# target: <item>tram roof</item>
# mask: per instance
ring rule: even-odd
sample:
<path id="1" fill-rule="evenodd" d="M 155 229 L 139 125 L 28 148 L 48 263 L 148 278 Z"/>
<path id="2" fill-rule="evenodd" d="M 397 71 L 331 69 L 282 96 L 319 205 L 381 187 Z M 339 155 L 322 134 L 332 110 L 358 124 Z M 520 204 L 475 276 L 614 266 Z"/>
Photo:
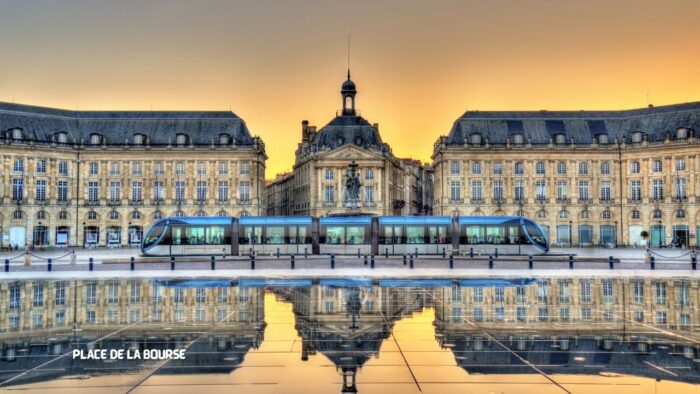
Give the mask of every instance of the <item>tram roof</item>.
<path id="1" fill-rule="evenodd" d="M 382 224 L 447 224 L 451 224 L 451 217 L 445 216 L 384 216 L 379 218 L 379 222 Z"/>
<path id="2" fill-rule="evenodd" d="M 460 224 L 502 224 L 517 221 L 519 222 L 521 218 L 526 221 L 530 221 L 527 218 L 518 216 L 460 216 L 459 219 Z"/>
<path id="3" fill-rule="evenodd" d="M 168 222 L 170 224 L 174 224 L 181 223 L 179 224 L 202 225 L 230 225 L 233 219 L 230 217 L 170 217 L 163 220 Z"/>
<path id="4" fill-rule="evenodd" d="M 262 217 L 246 216 L 239 219 L 239 223 L 242 225 L 271 225 L 276 224 L 280 225 L 291 224 L 312 224 L 312 218 L 307 216 L 295 217 Z"/>
<path id="5" fill-rule="evenodd" d="M 320 223 L 327 224 L 371 224 L 372 217 L 368 216 L 348 216 L 344 217 L 338 216 L 331 217 L 320 217 Z"/>

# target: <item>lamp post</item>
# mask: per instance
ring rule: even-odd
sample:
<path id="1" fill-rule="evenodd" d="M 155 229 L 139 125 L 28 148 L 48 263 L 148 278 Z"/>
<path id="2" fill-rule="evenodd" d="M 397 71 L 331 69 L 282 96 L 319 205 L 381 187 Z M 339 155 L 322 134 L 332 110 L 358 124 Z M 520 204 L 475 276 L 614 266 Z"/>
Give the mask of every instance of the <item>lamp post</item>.
<path id="1" fill-rule="evenodd" d="M 572 248 L 572 222 L 570 219 L 569 224 L 569 238 L 570 248 Z"/>
<path id="2" fill-rule="evenodd" d="M 616 235 L 617 233 L 617 227 L 618 223 L 616 220 L 614 223 L 615 228 L 614 226 L 614 229 L 613 234 Z M 614 242 L 615 240 L 614 244 L 616 248 L 617 246 L 617 241 L 615 238 Z"/>

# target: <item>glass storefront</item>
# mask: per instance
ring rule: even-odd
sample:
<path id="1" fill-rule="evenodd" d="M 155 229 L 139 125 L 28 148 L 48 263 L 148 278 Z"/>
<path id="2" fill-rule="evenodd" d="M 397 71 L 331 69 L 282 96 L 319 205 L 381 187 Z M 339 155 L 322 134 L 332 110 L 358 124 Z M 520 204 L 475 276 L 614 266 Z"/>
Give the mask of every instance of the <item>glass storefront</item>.
<path id="1" fill-rule="evenodd" d="M 616 227 L 612 225 L 600 225 L 600 238 L 601 244 L 607 245 L 609 244 L 616 245 Z"/>
<path id="2" fill-rule="evenodd" d="M 665 238 L 665 225 L 652 225 L 651 229 L 650 240 L 650 247 L 660 247 L 666 245 Z"/>
<path id="3" fill-rule="evenodd" d="M 571 237 L 570 239 L 571 233 L 570 226 L 568 225 L 558 225 L 557 228 L 557 245 L 560 246 L 570 246 L 571 244 Z"/>
<path id="4" fill-rule="evenodd" d="M 580 225 L 579 228 L 579 245 L 583 246 L 587 246 L 592 244 L 593 242 L 593 227 L 589 225 Z"/>

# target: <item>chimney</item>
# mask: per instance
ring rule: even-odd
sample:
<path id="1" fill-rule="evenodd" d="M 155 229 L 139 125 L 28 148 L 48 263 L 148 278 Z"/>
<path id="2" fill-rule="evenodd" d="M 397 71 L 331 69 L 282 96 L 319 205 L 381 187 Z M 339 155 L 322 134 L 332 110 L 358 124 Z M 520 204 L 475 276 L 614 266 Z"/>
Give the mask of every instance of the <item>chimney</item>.
<path id="1" fill-rule="evenodd" d="M 302 120 L 302 141 L 307 141 L 308 139 L 308 132 L 307 134 L 308 128 L 308 124 L 309 124 L 308 120 Z"/>
<path id="2" fill-rule="evenodd" d="M 377 123 L 373 123 L 373 127 L 377 130 L 378 133 L 379 130 L 379 124 Z"/>

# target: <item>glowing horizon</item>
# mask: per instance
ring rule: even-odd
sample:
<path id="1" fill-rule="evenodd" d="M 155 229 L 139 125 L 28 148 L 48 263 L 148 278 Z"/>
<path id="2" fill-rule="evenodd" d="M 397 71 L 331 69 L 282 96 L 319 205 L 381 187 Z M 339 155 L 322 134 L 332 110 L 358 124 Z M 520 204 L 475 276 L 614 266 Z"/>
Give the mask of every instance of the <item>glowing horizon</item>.
<path id="1" fill-rule="evenodd" d="M 252 134 L 262 136 L 269 156 L 266 178 L 291 170 L 303 118 L 320 128 L 332 119 L 341 104 L 339 91 L 346 74 L 346 34 L 352 37 L 352 77 L 358 88 L 357 107 L 369 122 L 379 124 L 380 133 L 397 157 L 411 157 L 429 163 L 434 141 L 448 132 L 453 122 L 467 110 L 615 110 L 700 101 L 700 35 L 694 27 L 700 19 L 700 3 L 696 0 L 661 2 L 624 0 L 609 4 L 601 0 L 584 3 L 541 0 L 530 2 L 486 2 L 447 0 L 435 3 L 399 0 L 347 2 L 233 2 L 215 0 L 195 3 L 185 1 L 119 2 L 66 1 L 62 2 L 25 1 L 0 5 L 0 41 L 6 60 L 0 64 L 0 100 L 41 106 L 87 110 L 231 110 L 245 120 Z"/>

